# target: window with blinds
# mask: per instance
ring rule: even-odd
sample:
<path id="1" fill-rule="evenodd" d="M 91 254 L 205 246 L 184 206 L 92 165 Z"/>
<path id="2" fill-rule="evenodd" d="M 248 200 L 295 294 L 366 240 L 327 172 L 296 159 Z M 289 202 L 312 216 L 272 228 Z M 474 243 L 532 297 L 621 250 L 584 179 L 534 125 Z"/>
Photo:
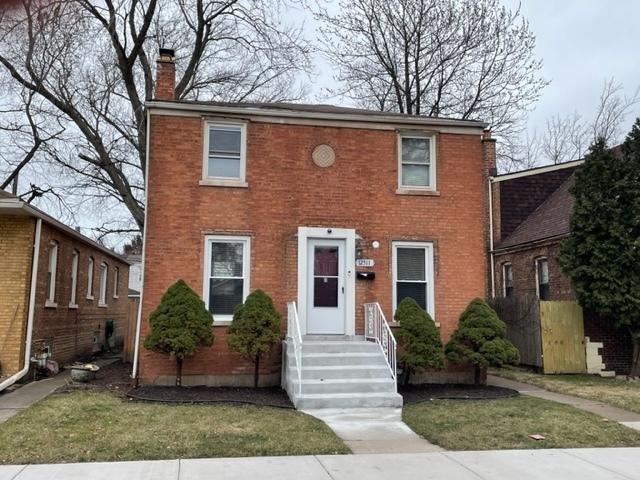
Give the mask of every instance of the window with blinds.
<path id="1" fill-rule="evenodd" d="M 428 243 L 404 242 L 395 242 L 393 246 L 393 281 L 394 312 L 399 303 L 406 297 L 413 298 L 419 306 L 433 316 L 433 265 L 432 244 Z"/>

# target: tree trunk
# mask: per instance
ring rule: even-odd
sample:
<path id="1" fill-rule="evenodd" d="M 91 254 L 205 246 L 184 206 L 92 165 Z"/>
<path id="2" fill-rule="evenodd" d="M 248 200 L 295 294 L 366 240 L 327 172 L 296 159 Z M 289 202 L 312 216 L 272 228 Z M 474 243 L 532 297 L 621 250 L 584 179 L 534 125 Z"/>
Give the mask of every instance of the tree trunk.
<path id="1" fill-rule="evenodd" d="M 260 354 L 256 354 L 254 362 L 254 388 L 257 388 L 258 386 L 259 374 L 259 370 Z"/>
<path id="2" fill-rule="evenodd" d="M 629 373 L 629 378 L 640 378 L 640 329 L 630 329 L 630 333 L 633 344 L 633 352 L 630 370 Z"/>
<path id="3" fill-rule="evenodd" d="M 474 367 L 474 385 L 480 385 L 481 383 L 481 368 L 480 364 L 475 364 Z"/>
<path id="4" fill-rule="evenodd" d="M 178 357 L 176 357 L 176 386 L 181 388 L 183 359 Z"/>
<path id="5" fill-rule="evenodd" d="M 408 386 L 409 384 L 410 377 L 411 373 L 411 370 L 405 365 L 403 369 L 404 385 L 404 386 Z"/>

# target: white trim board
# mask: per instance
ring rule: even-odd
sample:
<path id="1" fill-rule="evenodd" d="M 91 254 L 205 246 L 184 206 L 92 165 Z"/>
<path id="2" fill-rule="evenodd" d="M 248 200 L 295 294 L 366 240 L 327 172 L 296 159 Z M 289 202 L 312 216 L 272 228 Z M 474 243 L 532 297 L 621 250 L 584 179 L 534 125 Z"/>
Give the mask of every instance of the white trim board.
<path id="1" fill-rule="evenodd" d="M 518 172 L 509 173 L 492 177 L 490 182 L 496 183 L 517 178 L 541 174 L 558 170 L 569 168 L 576 167 L 584 163 L 584 160 L 577 160 L 559 164 L 544 166 Z"/>
<path id="2" fill-rule="evenodd" d="M 298 227 L 297 288 L 298 313 L 302 336 L 307 333 L 307 298 L 308 278 L 307 271 L 308 251 L 307 247 L 309 239 L 346 239 L 345 266 L 346 264 L 345 279 L 345 335 L 355 335 L 355 264 L 356 234 L 355 229 L 349 229 L 329 227 L 303 227 Z"/>

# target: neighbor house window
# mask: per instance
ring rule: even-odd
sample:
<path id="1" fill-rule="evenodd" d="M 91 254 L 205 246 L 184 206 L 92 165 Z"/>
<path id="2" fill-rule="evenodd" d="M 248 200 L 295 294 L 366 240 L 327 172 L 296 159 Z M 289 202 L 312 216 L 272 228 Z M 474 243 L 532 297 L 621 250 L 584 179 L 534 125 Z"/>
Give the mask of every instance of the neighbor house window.
<path id="1" fill-rule="evenodd" d="M 513 271 L 511 263 L 504 263 L 503 266 L 503 296 L 508 297 L 512 296 L 513 292 Z"/>
<path id="2" fill-rule="evenodd" d="M 58 250 L 58 242 L 52 241 L 48 253 L 47 283 L 46 291 L 47 295 L 45 305 L 46 306 L 56 307 L 55 301 L 56 281 Z"/>
<path id="3" fill-rule="evenodd" d="M 119 280 L 119 267 L 115 267 L 114 270 L 114 279 L 113 294 L 113 298 L 118 298 Z"/>
<path id="4" fill-rule="evenodd" d="M 234 309 L 244 301 L 249 291 L 249 279 L 250 239 L 246 237 L 206 236 L 205 260 L 204 297 L 207 307 L 214 317 L 214 321 L 226 321 L 232 319 Z"/>
<path id="5" fill-rule="evenodd" d="M 100 266 L 100 272 L 99 295 L 98 306 L 107 306 L 106 301 L 107 291 L 108 269 L 107 264 L 103 262 Z"/>
<path id="6" fill-rule="evenodd" d="M 431 136 L 419 135 L 400 134 L 398 137 L 398 150 L 399 174 L 398 185 L 400 189 L 435 190 L 435 137 Z"/>
<path id="7" fill-rule="evenodd" d="M 71 289 L 69 305 L 70 308 L 74 308 L 77 307 L 76 299 L 77 293 L 78 266 L 79 262 L 79 252 L 74 250 L 72 257 L 71 268 Z"/>
<path id="8" fill-rule="evenodd" d="M 545 258 L 541 258 L 536 260 L 536 269 L 537 291 L 538 298 L 541 300 L 549 300 L 549 281 L 548 260 Z"/>
<path id="9" fill-rule="evenodd" d="M 246 134 L 246 124 L 206 123 L 205 136 L 205 153 L 204 176 L 205 180 L 241 183 L 245 182 Z"/>
<path id="10" fill-rule="evenodd" d="M 434 313 L 433 254 L 433 245 L 429 243 L 407 242 L 393 242 L 393 308 L 395 313 L 398 304 L 406 297 L 413 298 L 419 306 L 433 317 Z"/>
<path id="11" fill-rule="evenodd" d="M 94 261 L 93 257 L 89 257 L 88 261 L 87 274 L 87 299 L 93 300 L 93 288 L 94 266 Z"/>

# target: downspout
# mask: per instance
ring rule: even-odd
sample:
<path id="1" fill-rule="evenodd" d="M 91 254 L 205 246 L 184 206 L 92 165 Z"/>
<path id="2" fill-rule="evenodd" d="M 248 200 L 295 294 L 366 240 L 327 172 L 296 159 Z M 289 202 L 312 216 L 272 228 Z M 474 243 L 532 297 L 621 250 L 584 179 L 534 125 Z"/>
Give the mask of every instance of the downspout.
<path id="1" fill-rule="evenodd" d="M 30 364 L 33 327 L 38 269 L 39 252 L 40 248 L 41 226 L 42 220 L 37 217 L 33 250 L 32 266 L 30 288 L 25 346 L 24 363 L 24 367 L 19 371 L 7 379 L 0 383 L 0 391 L 2 391 L 22 378 L 28 373 Z"/>
<path id="2" fill-rule="evenodd" d="M 495 298 L 495 282 L 494 259 L 494 253 L 493 224 L 493 214 L 492 191 L 492 185 L 493 177 L 489 175 L 488 180 L 488 193 L 489 215 L 489 228 L 490 264 L 491 286 L 491 299 Z"/>
<path id="3" fill-rule="evenodd" d="M 146 239 L 147 227 L 148 186 L 149 156 L 150 130 L 150 113 L 148 108 L 145 116 L 147 116 L 146 133 L 146 154 L 145 177 L 145 194 L 147 197 L 147 204 L 145 208 L 142 254 L 141 261 L 141 274 L 140 293 L 137 317 L 133 364 L 131 376 L 137 386 L 138 380 L 139 348 L 141 331 L 142 311 L 144 288 L 145 266 Z"/>

